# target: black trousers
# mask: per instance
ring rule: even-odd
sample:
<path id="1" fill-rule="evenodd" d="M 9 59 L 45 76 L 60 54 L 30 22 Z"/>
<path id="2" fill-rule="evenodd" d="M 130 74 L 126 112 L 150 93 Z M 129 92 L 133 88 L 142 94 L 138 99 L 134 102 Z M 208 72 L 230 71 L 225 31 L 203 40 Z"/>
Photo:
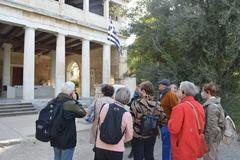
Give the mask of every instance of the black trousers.
<path id="1" fill-rule="evenodd" d="M 95 155 L 94 160 L 122 160 L 123 158 L 123 152 L 119 152 L 107 150 L 98 148 L 96 148 L 95 151 Z"/>
<path id="2" fill-rule="evenodd" d="M 134 158 L 134 160 L 154 160 L 154 146 L 156 141 L 156 137 L 151 137 L 146 139 L 138 138 L 133 138 L 132 143 L 132 147 Z"/>

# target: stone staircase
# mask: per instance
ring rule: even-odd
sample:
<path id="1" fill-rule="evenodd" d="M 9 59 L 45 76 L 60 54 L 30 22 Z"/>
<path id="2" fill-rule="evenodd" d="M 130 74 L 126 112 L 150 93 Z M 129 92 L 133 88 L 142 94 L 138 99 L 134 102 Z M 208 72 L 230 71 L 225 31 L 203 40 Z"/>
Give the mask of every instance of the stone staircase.
<path id="1" fill-rule="evenodd" d="M 23 115 L 36 114 L 39 112 L 33 107 L 32 103 L 4 103 L 0 104 L 0 117 L 7 117 L 12 116 Z"/>

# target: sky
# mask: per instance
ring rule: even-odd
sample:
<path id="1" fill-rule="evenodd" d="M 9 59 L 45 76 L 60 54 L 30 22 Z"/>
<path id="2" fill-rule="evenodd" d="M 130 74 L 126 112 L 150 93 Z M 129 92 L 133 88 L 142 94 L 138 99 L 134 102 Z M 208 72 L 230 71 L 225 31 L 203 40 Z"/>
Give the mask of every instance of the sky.
<path id="1" fill-rule="evenodd" d="M 136 35 L 132 34 L 131 34 L 129 38 L 128 36 L 128 39 L 126 41 L 126 45 L 128 46 L 134 43 L 135 39 L 136 39 Z M 130 8 L 135 6 L 133 5 L 135 5 L 137 0 L 131 0 L 131 1 L 127 6 Z"/>

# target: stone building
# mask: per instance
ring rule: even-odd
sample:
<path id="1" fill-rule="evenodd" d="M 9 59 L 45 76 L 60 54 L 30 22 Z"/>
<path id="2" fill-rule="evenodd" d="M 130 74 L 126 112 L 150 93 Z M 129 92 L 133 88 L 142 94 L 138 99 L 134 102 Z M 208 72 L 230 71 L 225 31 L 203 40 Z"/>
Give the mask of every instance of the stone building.
<path id="1" fill-rule="evenodd" d="M 26 101 L 30 101 L 40 98 L 48 98 L 52 97 L 60 92 L 62 84 L 68 80 L 76 80 L 79 84 L 79 92 L 82 97 L 88 97 L 94 95 L 94 85 L 104 83 L 111 83 L 122 78 L 127 69 L 126 61 L 127 57 L 126 50 L 123 55 L 117 54 L 116 48 L 107 39 L 107 35 L 110 13 L 113 18 L 113 23 L 118 31 L 123 25 L 124 20 L 111 12 L 111 6 L 120 7 L 124 7 L 128 2 L 128 0 L 0 0 L 0 68 L 1 98 L 9 98 L 22 99 Z M 124 45 L 126 38 L 120 35 L 120 40 Z"/>

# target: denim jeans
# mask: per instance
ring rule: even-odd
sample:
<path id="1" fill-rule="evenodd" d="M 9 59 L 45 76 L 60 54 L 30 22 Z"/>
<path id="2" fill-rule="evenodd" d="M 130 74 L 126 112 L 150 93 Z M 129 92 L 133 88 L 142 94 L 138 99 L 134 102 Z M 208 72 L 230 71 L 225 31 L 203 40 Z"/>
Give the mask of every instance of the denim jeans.
<path id="1" fill-rule="evenodd" d="M 159 130 L 161 131 L 162 147 L 162 160 L 171 160 L 171 141 L 170 134 L 168 130 L 168 128 L 166 125 L 165 127 L 163 127 Z"/>
<path id="2" fill-rule="evenodd" d="M 64 149 L 59 149 L 56 147 L 54 147 L 54 160 L 72 160 L 73 158 L 74 148 L 68 149 L 66 149 L 62 150 Z"/>

